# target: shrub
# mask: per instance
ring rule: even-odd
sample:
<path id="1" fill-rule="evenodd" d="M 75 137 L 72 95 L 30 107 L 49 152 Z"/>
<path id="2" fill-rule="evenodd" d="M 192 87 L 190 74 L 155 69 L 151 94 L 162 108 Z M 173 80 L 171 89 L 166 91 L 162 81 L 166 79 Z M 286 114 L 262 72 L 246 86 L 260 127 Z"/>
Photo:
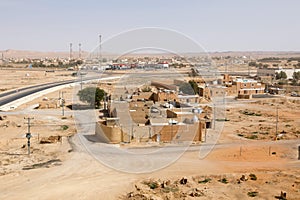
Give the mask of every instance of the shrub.
<path id="1" fill-rule="evenodd" d="M 67 130 L 69 127 L 67 125 L 63 125 L 61 126 L 62 130 Z"/>
<path id="2" fill-rule="evenodd" d="M 248 136 L 245 138 L 250 139 L 258 139 L 258 136 L 256 135 L 250 135 L 252 136 Z"/>
<path id="3" fill-rule="evenodd" d="M 229 119 L 225 118 L 221 118 L 219 119 L 215 119 L 216 121 L 221 122 L 226 121 L 224 122 L 229 121 L 231 121 Z"/>
<path id="4" fill-rule="evenodd" d="M 257 178 L 255 174 L 251 174 L 249 175 L 250 179 L 251 180 L 257 180 Z"/>
<path id="5" fill-rule="evenodd" d="M 153 181 L 149 181 L 151 182 L 143 182 L 144 184 L 150 187 L 150 189 L 155 189 L 159 187 L 157 186 L 159 186 L 157 182 Z"/>
<path id="6" fill-rule="evenodd" d="M 226 184 L 228 183 L 228 180 L 225 178 L 221 178 L 223 179 L 217 180 L 220 182 Z"/>
<path id="7" fill-rule="evenodd" d="M 250 191 L 252 192 L 248 192 L 247 195 L 250 197 L 254 197 L 258 195 L 258 192 L 254 191 Z"/>
<path id="8" fill-rule="evenodd" d="M 180 191 L 179 190 L 179 189 L 175 187 L 166 187 L 161 190 L 165 193 L 167 193 L 172 192 L 172 193 Z"/>
<path id="9" fill-rule="evenodd" d="M 209 178 L 205 178 L 204 180 L 200 181 L 197 182 L 200 183 L 204 183 L 202 184 L 210 182 L 212 180 Z"/>
<path id="10" fill-rule="evenodd" d="M 155 182 L 151 182 L 150 184 L 149 182 L 149 186 L 151 189 L 155 189 L 158 188 L 158 184 Z"/>
<path id="11" fill-rule="evenodd" d="M 263 114 L 252 112 L 253 111 L 243 110 L 245 111 L 240 111 L 241 113 L 246 115 L 253 116 L 260 116 Z"/>

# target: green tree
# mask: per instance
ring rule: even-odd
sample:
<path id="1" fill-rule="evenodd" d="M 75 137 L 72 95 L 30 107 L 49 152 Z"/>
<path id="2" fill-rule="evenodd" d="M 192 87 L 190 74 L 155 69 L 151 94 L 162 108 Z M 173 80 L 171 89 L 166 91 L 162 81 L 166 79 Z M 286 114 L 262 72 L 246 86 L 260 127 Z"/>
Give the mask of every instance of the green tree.
<path id="1" fill-rule="evenodd" d="M 58 61 L 58 67 L 63 67 L 63 65 L 64 65 L 62 61 Z"/>
<path id="2" fill-rule="evenodd" d="M 77 60 L 76 63 L 76 65 L 80 65 L 84 63 L 83 62 L 82 60 Z"/>
<path id="3" fill-rule="evenodd" d="M 104 90 L 97 87 L 88 87 L 81 90 L 79 91 L 77 95 L 79 96 L 80 101 L 86 102 L 90 104 L 92 106 L 96 106 L 94 107 L 99 108 L 101 104 L 100 102 L 104 99 L 105 93 L 105 91 Z"/>
<path id="4" fill-rule="evenodd" d="M 253 67 L 257 66 L 257 63 L 255 61 L 252 61 L 247 64 L 250 66 L 255 66 Z"/>
<path id="5" fill-rule="evenodd" d="M 264 64 L 263 67 L 264 68 L 268 68 L 270 66 L 268 64 Z"/>
<path id="6" fill-rule="evenodd" d="M 287 77 L 286 73 L 284 71 L 280 71 L 278 74 L 276 71 L 275 76 L 275 77 L 278 81 L 278 79 L 286 79 Z"/>
<path id="7" fill-rule="evenodd" d="M 297 82 L 294 78 L 291 83 L 291 85 L 296 86 L 299 84 Z"/>
<path id="8" fill-rule="evenodd" d="M 298 72 L 294 72 L 293 75 L 293 79 L 297 81 L 298 80 L 300 80 L 300 71 Z"/>

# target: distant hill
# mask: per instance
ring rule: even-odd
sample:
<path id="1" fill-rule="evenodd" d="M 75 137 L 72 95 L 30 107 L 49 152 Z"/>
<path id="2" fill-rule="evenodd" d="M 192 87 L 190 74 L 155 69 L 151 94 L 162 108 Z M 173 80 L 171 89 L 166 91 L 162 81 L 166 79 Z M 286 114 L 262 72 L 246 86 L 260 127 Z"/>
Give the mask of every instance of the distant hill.
<path id="1" fill-rule="evenodd" d="M 45 57 L 52 58 L 69 58 L 69 52 L 49 52 L 35 51 L 21 50 L 17 50 L 10 49 L 6 50 L 1 50 L 0 52 L 0 56 L 2 56 L 2 52 L 5 59 L 6 58 L 33 58 L 31 59 L 40 58 L 47 58 Z M 78 58 L 78 52 L 74 51 L 73 54 L 73 58 Z M 81 52 L 82 57 L 84 57 L 88 55 L 88 52 L 82 51 L 84 52 Z"/>
<path id="2" fill-rule="evenodd" d="M 178 55 L 189 56 L 199 56 L 203 55 L 218 56 L 247 56 L 247 57 L 251 56 L 252 58 L 275 57 L 300 57 L 300 52 L 294 51 L 229 51 L 223 52 L 212 52 L 202 53 L 204 52 L 198 53 L 183 53 Z M 37 51 L 21 50 L 17 50 L 10 49 L 6 50 L 0 50 L 0 60 L 3 52 L 4 59 L 5 58 L 33 58 L 31 59 L 40 58 L 69 58 L 69 52 L 49 52 Z M 138 57 L 149 56 L 149 55 L 149 54 L 145 54 L 141 53 L 143 54 L 133 54 L 127 55 L 125 56 L 132 57 Z M 116 55 L 117 54 L 112 54 L 103 52 L 105 53 L 102 53 L 103 57 L 115 57 Z M 81 57 L 84 58 L 88 56 L 90 52 L 82 51 L 81 53 Z M 171 56 L 173 55 L 168 53 L 164 54 L 160 54 L 151 54 L 150 55 L 155 56 Z M 78 51 L 73 51 L 73 58 L 78 58 L 79 56 Z"/>

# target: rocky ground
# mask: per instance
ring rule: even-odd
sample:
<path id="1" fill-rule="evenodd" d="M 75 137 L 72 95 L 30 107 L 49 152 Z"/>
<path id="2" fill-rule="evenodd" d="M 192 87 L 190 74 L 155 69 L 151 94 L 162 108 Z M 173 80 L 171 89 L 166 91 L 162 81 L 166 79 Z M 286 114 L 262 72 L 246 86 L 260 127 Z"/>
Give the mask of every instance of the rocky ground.
<path id="1" fill-rule="evenodd" d="M 239 173 L 216 175 L 212 174 L 184 177 L 176 179 L 147 179 L 136 183 L 134 190 L 119 198 L 121 199 L 140 200 L 151 200 L 192 199 L 248 199 L 252 198 L 257 199 L 298 199 L 300 192 L 300 178 L 299 174 L 269 171 L 260 171 L 252 173 Z"/>

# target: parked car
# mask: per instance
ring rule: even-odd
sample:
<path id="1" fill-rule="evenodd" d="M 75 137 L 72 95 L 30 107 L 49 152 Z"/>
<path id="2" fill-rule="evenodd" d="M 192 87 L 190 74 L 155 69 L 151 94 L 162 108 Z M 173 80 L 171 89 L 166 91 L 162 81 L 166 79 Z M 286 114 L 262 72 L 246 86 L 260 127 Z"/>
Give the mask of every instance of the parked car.
<path id="1" fill-rule="evenodd" d="M 300 95 L 295 92 L 292 92 L 291 95 L 293 97 L 300 97 Z"/>

